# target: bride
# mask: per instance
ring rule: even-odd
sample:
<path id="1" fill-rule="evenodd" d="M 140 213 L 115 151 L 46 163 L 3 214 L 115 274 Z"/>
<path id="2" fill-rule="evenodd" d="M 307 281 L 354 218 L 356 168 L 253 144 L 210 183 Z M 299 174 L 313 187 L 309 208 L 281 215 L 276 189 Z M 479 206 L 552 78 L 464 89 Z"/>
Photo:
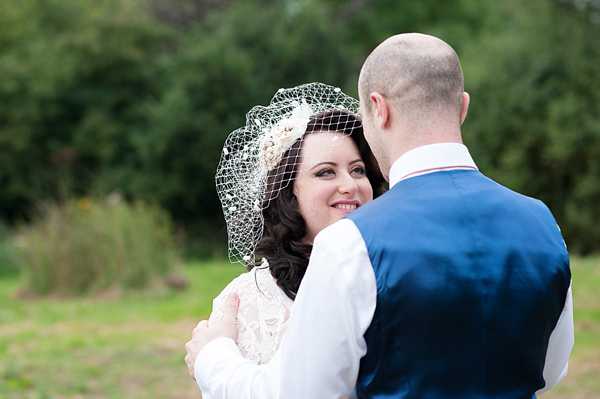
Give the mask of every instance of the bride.
<path id="1" fill-rule="evenodd" d="M 280 89 L 267 107 L 257 106 L 248 113 L 246 126 L 231 133 L 224 146 L 216 177 L 217 187 L 227 225 L 230 260 L 245 264 L 250 271 L 234 279 L 213 302 L 213 311 L 208 322 L 222 317 L 225 300 L 230 292 L 236 292 L 240 299 L 237 321 L 238 336 L 236 343 L 243 356 L 262 365 L 270 361 L 283 337 L 294 299 L 307 267 L 314 237 L 321 230 L 381 194 L 383 180 L 373 156 L 363 136 L 362 124 L 357 115 L 358 101 L 342 93 L 340 89 L 319 83 L 312 83 L 289 89 Z"/>

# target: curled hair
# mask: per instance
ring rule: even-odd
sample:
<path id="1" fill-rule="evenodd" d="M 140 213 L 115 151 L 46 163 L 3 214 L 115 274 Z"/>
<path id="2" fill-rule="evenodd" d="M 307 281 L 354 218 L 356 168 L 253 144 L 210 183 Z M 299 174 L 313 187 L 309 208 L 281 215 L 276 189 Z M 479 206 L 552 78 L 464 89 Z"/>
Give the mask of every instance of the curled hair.
<path id="1" fill-rule="evenodd" d="M 284 155 L 282 162 L 267 175 L 267 192 L 272 192 L 271 197 L 264 199 L 270 201 L 269 206 L 263 209 L 264 227 L 263 235 L 255 250 L 259 260 L 262 256 L 267 259 L 272 276 L 276 279 L 278 285 L 290 299 L 294 299 L 302 279 L 306 271 L 313 246 L 301 241 L 306 235 L 306 222 L 298 210 L 298 200 L 293 192 L 294 182 L 298 172 L 296 168 L 300 154 L 302 140 L 297 140 Z M 376 161 L 364 137 L 361 120 L 353 114 L 343 111 L 338 110 L 323 112 L 313 117 L 307 125 L 305 135 L 320 132 L 339 132 L 350 136 L 358 148 L 361 157 L 365 164 L 366 175 L 373 189 L 373 198 L 382 194 L 384 181 Z M 284 182 L 292 182 L 285 186 Z"/>

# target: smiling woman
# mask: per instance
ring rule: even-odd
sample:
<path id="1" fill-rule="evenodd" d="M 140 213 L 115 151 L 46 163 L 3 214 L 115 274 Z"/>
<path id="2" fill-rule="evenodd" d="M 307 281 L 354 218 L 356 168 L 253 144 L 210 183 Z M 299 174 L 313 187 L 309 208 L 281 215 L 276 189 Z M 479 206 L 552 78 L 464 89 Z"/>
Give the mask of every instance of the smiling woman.
<path id="1" fill-rule="evenodd" d="M 357 115 L 358 101 L 342 93 L 340 89 L 317 83 L 279 91 L 268 107 L 255 107 L 247 116 L 247 126 L 232 133 L 225 144 L 217 175 L 217 187 L 227 223 L 230 242 L 230 260 L 244 260 L 250 271 L 233 280 L 214 301 L 211 321 L 221 317 L 225 299 L 230 292 L 236 292 L 240 298 L 238 314 L 238 346 L 245 357 L 262 364 L 269 362 L 283 336 L 296 293 L 307 268 L 314 238 L 317 233 L 381 194 L 383 180 L 373 156 L 364 138 L 361 120 Z M 255 232 L 256 244 L 248 241 L 249 232 Z"/>
<path id="2" fill-rule="evenodd" d="M 370 183 L 366 176 L 365 164 L 360 155 L 356 144 L 336 132 L 321 132 L 316 134 L 310 134 L 304 139 L 301 152 L 302 162 L 293 190 L 298 202 L 298 210 L 306 222 L 306 234 L 301 241 L 311 245 L 316 234 L 324 228 L 345 216 L 373 198 L 373 191 Z M 326 148 L 327 156 L 321 156 L 320 152 Z M 339 139 L 342 143 L 336 144 Z"/>
<path id="3" fill-rule="evenodd" d="M 264 230 L 255 252 L 268 261 L 271 273 L 287 297 L 293 299 L 304 275 L 312 248 L 312 240 L 319 231 L 338 220 L 353 210 L 381 194 L 383 179 L 363 135 L 362 124 L 356 115 L 344 110 L 333 110 L 319 113 L 311 118 L 306 127 L 303 136 L 286 151 L 280 164 L 267 174 L 267 199 L 269 205 L 263 209 Z"/>

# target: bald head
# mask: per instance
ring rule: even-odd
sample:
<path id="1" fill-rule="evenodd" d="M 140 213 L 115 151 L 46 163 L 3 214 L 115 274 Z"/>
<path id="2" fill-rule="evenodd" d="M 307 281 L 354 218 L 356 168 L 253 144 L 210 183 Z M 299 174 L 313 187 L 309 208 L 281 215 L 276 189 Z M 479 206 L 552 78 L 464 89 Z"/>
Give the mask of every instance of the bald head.
<path id="1" fill-rule="evenodd" d="M 440 39 L 424 34 L 411 33 L 393 36 L 382 43 L 369 55 L 362 68 L 359 79 L 359 92 L 363 101 L 369 98 L 370 93 L 377 92 L 389 99 L 396 111 L 406 119 L 425 123 L 439 117 L 460 119 L 462 96 L 464 90 L 463 75 L 458 56 L 450 46 Z M 370 111 L 370 102 L 363 105 Z"/>

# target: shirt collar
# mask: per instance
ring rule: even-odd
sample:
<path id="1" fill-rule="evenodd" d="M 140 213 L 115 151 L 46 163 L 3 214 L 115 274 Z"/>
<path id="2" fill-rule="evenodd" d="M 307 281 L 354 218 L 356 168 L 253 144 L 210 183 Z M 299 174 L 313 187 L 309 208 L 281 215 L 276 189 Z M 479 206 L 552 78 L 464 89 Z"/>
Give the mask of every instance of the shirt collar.
<path id="1" fill-rule="evenodd" d="M 466 146 L 459 143 L 436 143 L 415 148 L 405 153 L 393 163 L 389 173 L 389 184 L 391 189 L 397 183 L 405 179 L 442 170 L 463 169 L 467 169 L 478 170 Z"/>

